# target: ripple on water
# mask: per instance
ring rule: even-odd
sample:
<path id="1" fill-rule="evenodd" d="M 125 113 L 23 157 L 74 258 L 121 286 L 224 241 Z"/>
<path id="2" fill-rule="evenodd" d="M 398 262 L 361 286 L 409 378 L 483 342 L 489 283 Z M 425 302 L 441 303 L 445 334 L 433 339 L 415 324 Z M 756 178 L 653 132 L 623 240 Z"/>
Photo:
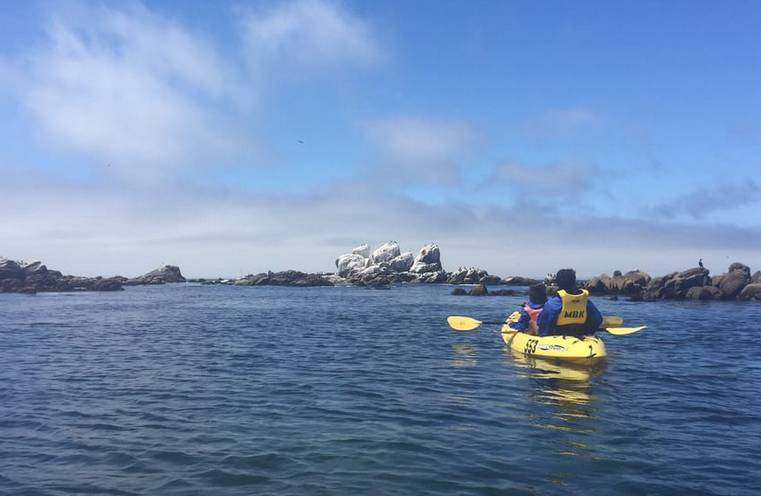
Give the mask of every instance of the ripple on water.
<path id="1" fill-rule="evenodd" d="M 598 302 L 604 313 L 622 315 L 628 323 L 649 325 L 646 331 L 625 337 L 604 336 L 611 357 L 604 367 L 576 367 L 513 356 L 489 327 L 470 333 L 453 333 L 444 326 L 445 315 L 456 312 L 496 320 L 521 304 L 522 298 L 463 299 L 450 296 L 448 287 L 406 287 L 376 292 L 353 288 L 250 288 L 171 285 L 129 289 L 118 294 L 46 295 L 34 298 L 0 295 L 0 318 L 5 339 L 0 355 L 0 494 L 24 495 L 101 494 L 386 494 L 731 494 L 761 494 L 761 371 L 758 336 L 759 305 Z M 733 322 L 719 321 L 717 315 L 732 315 Z"/>

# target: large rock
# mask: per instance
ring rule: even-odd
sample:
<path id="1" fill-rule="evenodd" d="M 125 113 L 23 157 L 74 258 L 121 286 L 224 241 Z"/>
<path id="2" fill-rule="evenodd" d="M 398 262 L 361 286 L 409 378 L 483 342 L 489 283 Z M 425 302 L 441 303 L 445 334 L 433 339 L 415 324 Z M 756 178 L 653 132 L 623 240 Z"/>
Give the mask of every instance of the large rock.
<path id="1" fill-rule="evenodd" d="M 604 274 L 594 277 L 587 282 L 585 286 L 592 294 L 619 294 L 632 296 L 641 294 L 651 280 L 650 274 L 640 271 L 630 271 L 624 274 L 617 270 L 612 277 Z"/>
<path id="2" fill-rule="evenodd" d="M 721 291 L 717 288 L 713 286 L 696 286 L 698 287 L 693 287 L 688 290 L 685 296 L 686 299 L 695 300 L 714 300 L 721 299 L 722 295 Z"/>
<path id="3" fill-rule="evenodd" d="M 125 284 L 133 286 L 136 285 L 152 285 L 170 283 L 183 283 L 187 281 L 182 275 L 179 267 L 171 265 L 166 265 L 147 273 L 139 277 L 127 280 Z"/>
<path id="4" fill-rule="evenodd" d="M 761 283 L 752 283 L 745 286 L 738 296 L 738 299 L 745 301 L 750 300 L 754 300 L 761 301 Z"/>
<path id="5" fill-rule="evenodd" d="M 39 292 L 99 291 L 108 291 L 123 290 L 122 279 L 118 277 L 108 278 L 97 277 L 93 278 L 64 275 L 59 271 L 49 269 L 39 261 L 25 264 L 5 259 L 0 259 L 0 292 L 27 293 L 31 294 Z"/>
<path id="6" fill-rule="evenodd" d="M 751 279 L 751 283 L 755 284 L 757 283 L 761 283 L 761 271 L 757 271 L 752 275 Z"/>
<path id="7" fill-rule="evenodd" d="M 25 279 L 25 273 L 21 266 L 16 262 L 12 260 L 0 257 L 0 280 L 7 279 Z"/>
<path id="8" fill-rule="evenodd" d="M 647 300 L 666 299 L 685 299 L 690 288 L 710 285 L 711 281 L 708 269 L 697 267 L 678 273 L 673 273 L 665 276 L 652 279 L 645 289 L 643 295 L 643 299 Z"/>
<path id="9" fill-rule="evenodd" d="M 354 272 L 361 270 L 366 267 L 369 260 L 360 254 L 346 254 L 338 257 L 335 262 L 337 269 L 338 275 L 342 277 L 347 277 Z"/>
<path id="10" fill-rule="evenodd" d="M 449 274 L 446 281 L 451 284 L 478 284 L 485 278 L 488 276 L 488 272 L 482 269 L 473 267 L 469 268 L 461 268 L 456 271 Z"/>
<path id="11" fill-rule="evenodd" d="M 392 259 L 388 262 L 389 269 L 394 272 L 406 272 L 410 270 L 414 263 L 414 255 L 410 252 L 405 252 L 396 257 Z"/>
<path id="12" fill-rule="evenodd" d="M 506 285 L 530 286 L 542 282 L 541 280 L 520 276 L 509 276 L 502 279 L 501 283 Z"/>
<path id="13" fill-rule="evenodd" d="M 361 257 L 365 258 L 369 258 L 370 256 L 370 248 L 368 244 L 363 244 L 357 247 L 356 247 L 352 250 L 352 254 L 361 256 Z"/>
<path id="14" fill-rule="evenodd" d="M 735 299 L 740 293 L 744 287 L 751 283 L 751 279 L 750 274 L 740 270 L 734 270 L 723 276 L 718 286 L 724 299 Z"/>
<path id="15" fill-rule="evenodd" d="M 413 266 L 410 268 L 410 272 L 421 274 L 426 273 L 442 271 L 442 266 L 440 260 L 440 250 L 437 244 L 429 244 L 422 247 L 418 255 L 415 259 Z"/>
<path id="16" fill-rule="evenodd" d="M 401 255 L 401 251 L 399 245 L 396 241 L 389 241 L 377 248 L 373 253 L 371 259 L 372 264 L 377 264 L 385 262 L 389 262 L 393 259 Z"/>
<path id="17" fill-rule="evenodd" d="M 302 287 L 333 286 L 334 284 L 330 278 L 320 274 L 313 274 L 292 270 L 287 271 L 250 274 L 242 278 L 235 281 L 234 284 L 240 286 L 285 286 Z"/>
<path id="18" fill-rule="evenodd" d="M 489 294 L 488 290 L 486 286 L 482 284 L 480 284 L 472 288 L 468 294 L 472 296 L 484 296 Z"/>

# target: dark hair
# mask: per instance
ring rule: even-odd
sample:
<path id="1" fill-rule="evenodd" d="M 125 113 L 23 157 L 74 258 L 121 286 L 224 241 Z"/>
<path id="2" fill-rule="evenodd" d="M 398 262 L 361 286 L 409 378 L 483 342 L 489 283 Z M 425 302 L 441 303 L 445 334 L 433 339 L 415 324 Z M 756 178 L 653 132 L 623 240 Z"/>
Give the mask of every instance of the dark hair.
<path id="1" fill-rule="evenodd" d="M 559 289 L 569 291 L 573 291 L 576 287 L 576 276 L 575 269 L 562 269 L 558 270 L 555 278 Z"/>
<path id="2" fill-rule="evenodd" d="M 543 283 L 539 283 L 534 285 L 530 286 L 529 291 L 529 302 L 536 304 L 542 304 L 546 303 L 547 299 L 546 291 L 546 287 Z"/>

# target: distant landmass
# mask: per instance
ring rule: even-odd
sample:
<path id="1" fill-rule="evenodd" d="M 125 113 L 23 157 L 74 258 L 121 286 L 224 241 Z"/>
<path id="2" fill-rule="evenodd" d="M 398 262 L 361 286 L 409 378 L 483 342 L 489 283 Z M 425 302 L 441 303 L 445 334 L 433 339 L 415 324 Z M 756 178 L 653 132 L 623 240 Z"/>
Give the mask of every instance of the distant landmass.
<path id="1" fill-rule="evenodd" d="M 434 243 L 424 245 L 415 256 L 412 252 L 402 252 L 397 241 L 388 241 L 372 251 L 366 243 L 338 256 L 335 261 L 336 273 L 307 273 L 295 270 L 250 274 L 238 279 L 186 279 L 178 266 L 166 265 L 135 278 L 119 276 L 107 277 L 86 277 L 66 275 L 59 271 L 49 269 L 39 261 L 27 263 L 0 257 L 0 292 L 33 294 L 38 292 L 115 291 L 123 290 L 125 286 L 150 285 L 188 282 L 209 285 L 313 287 L 320 286 L 351 285 L 378 288 L 385 288 L 395 284 L 473 284 L 477 286 L 469 291 L 459 288 L 452 291 L 454 295 L 494 296 L 519 294 L 513 289 L 489 290 L 488 286 L 504 285 L 529 286 L 543 281 L 521 276 L 499 277 L 477 267 L 461 267 L 448 273 L 442 266 L 440 247 Z M 748 300 L 761 301 L 761 270 L 753 273 L 747 265 L 737 262 L 730 265 L 727 272 L 711 277 L 708 268 L 696 267 L 654 278 L 644 272 L 637 270 L 626 272 L 614 271 L 613 275 L 603 274 L 579 283 L 594 295 L 605 295 L 614 298 L 625 297 L 632 301 L 679 300 Z M 552 291 L 552 281 L 550 277 L 546 282 Z"/>

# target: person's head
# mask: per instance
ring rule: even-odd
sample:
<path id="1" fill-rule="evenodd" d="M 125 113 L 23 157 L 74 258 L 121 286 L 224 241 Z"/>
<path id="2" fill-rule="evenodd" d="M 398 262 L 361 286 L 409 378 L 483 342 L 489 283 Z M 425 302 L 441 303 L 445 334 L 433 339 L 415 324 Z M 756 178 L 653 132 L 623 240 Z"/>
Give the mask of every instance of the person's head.
<path id="1" fill-rule="evenodd" d="M 541 283 L 530 286 L 529 291 L 529 301 L 534 304 L 543 304 L 547 302 L 546 287 L 544 284 Z"/>
<path id="2" fill-rule="evenodd" d="M 562 290 L 569 291 L 575 290 L 576 286 L 576 275 L 575 270 L 568 268 L 570 269 L 562 269 L 558 270 L 555 277 L 558 288 Z"/>

